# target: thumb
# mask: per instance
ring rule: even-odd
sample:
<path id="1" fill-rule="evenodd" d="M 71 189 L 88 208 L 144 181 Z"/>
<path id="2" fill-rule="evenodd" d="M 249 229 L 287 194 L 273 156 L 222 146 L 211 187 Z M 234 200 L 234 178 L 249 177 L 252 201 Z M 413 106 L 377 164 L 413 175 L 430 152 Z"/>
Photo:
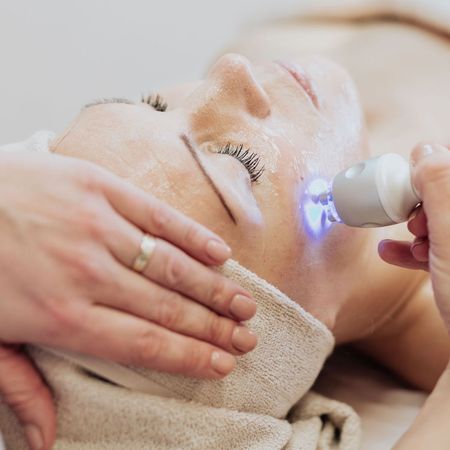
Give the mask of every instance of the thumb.
<path id="1" fill-rule="evenodd" d="M 415 148 L 411 155 L 412 179 L 414 185 L 423 202 L 423 208 L 426 214 L 430 245 L 439 257 L 448 262 L 450 261 L 450 241 L 449 237 L 450 223 L 450 151 L 444 146 L 432 144 L 423 144 Z"/>
<path id="2" fill-rule="evenodd" d="M 19 346 L 4 345 L 0 343 L 0 396 L 3 400 L 12 410 L 22 425 L 29 445 L 32 450 L 47 450 L 51 448 L 55 437 L 56 429 L 56 414 L 51 394 L 34 365 Z"/>
<path id="3" fill-rule="evenodd" d="M 450 151 L 444 147 L 437 145 L 422 145 L 413 150 L 411 157 L 412 181 L 423 201 L 422 206 L 427 219 L 429 250 L 429 268 L 437 305 L 449 331 L 450 331 L 450 242 Z"/>

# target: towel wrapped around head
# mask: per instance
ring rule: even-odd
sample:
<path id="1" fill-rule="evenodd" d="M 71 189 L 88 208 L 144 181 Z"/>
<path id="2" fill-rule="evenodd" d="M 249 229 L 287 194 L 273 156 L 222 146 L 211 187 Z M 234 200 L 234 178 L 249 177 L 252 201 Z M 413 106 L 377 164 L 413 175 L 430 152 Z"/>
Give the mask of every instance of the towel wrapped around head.
<path id="1" fill-rule="evenodd" d="M 58 436 L 55 450 L 184 449 L 329 449 L 356 450 L 359 446 L 359 419 L 350 407 L 309 391 L 334 345 L 334 339 L 330 331 L 320 322 L 274 287 L 233 261 L 229 261 L 221 270 L 253 294 L 258 304 L 258 313 L 248 324 L 259 336 L 259 346 L 252 352 L 239 358 L 236 370 L 223 380 L 200 380 L 143 369 L 133 368 L 72 354 L 63 356 L 44 349 L 30 348 L 29 352 L 49 383 L 56 398 L 58 415 Z M 26 449 L 19 427 L 12 415 L 3 406 L 0 410 L 0 427 L 4 432 L 7 445 L 14 450 Z"/>

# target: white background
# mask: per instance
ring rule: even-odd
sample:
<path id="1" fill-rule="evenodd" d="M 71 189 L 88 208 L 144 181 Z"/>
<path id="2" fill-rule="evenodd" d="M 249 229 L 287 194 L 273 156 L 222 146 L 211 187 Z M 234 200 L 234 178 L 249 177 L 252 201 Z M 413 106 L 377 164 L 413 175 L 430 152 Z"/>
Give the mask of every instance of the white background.
<path id="1" fill-rule="evenodd" d="M 0 145 L 23 139 L 38 129 L 62 130 L 77 113 L 82 105 L 96 98 L 118 96 L 136 99 L 143 93 L 155 91 L 166 85 L 199 79 L 209 65 L 230 41 L 246 26 L 283 14 L 300 0 L 127 0 L 91 0 L 77 1 L 55 0 L 0 0 Z"/>

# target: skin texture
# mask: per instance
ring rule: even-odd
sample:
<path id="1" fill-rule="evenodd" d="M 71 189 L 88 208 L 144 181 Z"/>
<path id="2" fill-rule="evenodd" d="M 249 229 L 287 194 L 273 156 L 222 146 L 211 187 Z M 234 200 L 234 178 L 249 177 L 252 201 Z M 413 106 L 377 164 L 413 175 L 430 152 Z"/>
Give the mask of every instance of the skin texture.
<path id="1" fill-rule="evenodd" d="M 304 55 L 319 53 L 343 65 L 350 73 L 357 86 L 367 123 L 371 156 L 392 151 L 408 158 L 413 147 L 421 141 L 449 144 L 450 85 L 447 81 L 450 75 L 448 39 L 420 27 L 395 21 L 365 20 L 361 21 L 319 20 L 300 22 L 294 17 L 290 22 L 282 21 L 251 29 L 231 48 L 257 61 L 283 57 L 300 58 Z M 351 309 L 352 301 L 348 302 L 338 322 L 358 319 L 360 311 L 358 301 L 363 303 L 376 322 L 366 330 L 365 337 L 356 343 L 359 349 L 395 372 L 412 385 L 430 391 L 447 364 L 450 354 L 450 346 L 447 330 L 437 309 L 429 277 L 421 270 L 405 285 L 404 280 L 411 276 L 405 272 L 385 272 L 391 279 L 379 279 L 373 267 L 354 267 L 355 284 L 359 278 L 369 285 L 359 287 L 360 297 L 354 299 L 356 307 Z M 379 242 L 385 239 L 410 241 L 413 237 L 403 224 L 374 231 L 373 256 Z M 384 260 L 410 262 L 410 245 L 403 246 L 403 253 L 392 255 L 392 244 L 380 246 L 380 255 Z M 382 322 L 376 321 L 378 305 L 386 308 Z M 353 326 L 346 324 L 339 328 L 349 329 Z M 377 286 L 383 290 L 376 295 Z M 421 250 L 413 249 L 414 254 Z"/>
<path id="2" fill-rule="evenodd" d="M 355 88 L 345 71 L 327 60 L 310 58 L 297 62 L 312 84 L 315 94 L 312 99 L 286 69 L 274 63 L 253 66 L 242 55 L 230 54 L 219 59 L 203 82 L 167 93 L 170 108 L 165 112 L 156 111 L 146 104 L 102 104 L 84 109 L 68 129 L 54 143 L 54 152 L 90 160 L 103 166 L 160 198 L 216 232 L 230 244 L 235 259 L 279 288 L 330 327 L 338 343 L 359 340 L 380 328 L 403 304 L 411 291 L 423 278 L 421 274 L 390 267 L 381 262 L 376 254 L 378 231 L 335 226 L 318 238 L 308 231 L 302 209 L 304 194 L 310 181 L 319 176 L 327 179 L 354 161 L 368 156 L 363 120 Z M 252 183 L 244 166 L 233 157 L 217 153 L 227 143 L 244 145 L 259 155 L 265 170 L 258 183 Z M 182 134 L 187 136 L 206 171 L 214 181 L 233 214 L 236 224 L 232 221 L 181 139 Z"/>

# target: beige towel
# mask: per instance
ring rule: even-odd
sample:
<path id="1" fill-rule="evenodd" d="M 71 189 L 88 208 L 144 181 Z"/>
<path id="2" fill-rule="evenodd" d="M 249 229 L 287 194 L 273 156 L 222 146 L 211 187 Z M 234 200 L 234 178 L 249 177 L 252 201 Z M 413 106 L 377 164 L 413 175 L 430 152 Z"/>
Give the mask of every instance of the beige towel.
<path id="1" fill-rule="evenodd" d="M 258 303 L 258 312 L 248 325 L 259 335 L 259 345 L 253 352 L 239 358 L 235 372 L 222 381 L 198 380 L 146 370 L 121 367 L 116 378 L 113 365 L 94 364 L 88 359 L 75 364 L 43 350 L 33 349 L 29 350 L 55 393 L 58 409 L 58 431 L 57 450 L 180 449 L 279 449 L 325 450 L 333 448 L 351 450 L 359 448 L 359 419 L 350 407 L 310 392 L 311 387 L 334 345 L 333 336 L 325 326 L 275 288 L 231 260 L 222 269 L 224 273 L 252 292 Z M 0 425 L 9 449 L 17 450 L 25 449 L 19 429 L 13 417 L 4 409 L 0 411 Z M 137 381 L 137 389 L 148 393 L 140 392 L 104 381 L 81 368 L 89 364 L 101 376 L 119 384 L 125 379 L 128 386 L 134 381 L 136 373 L 149 382 L 148 386 Z M 158 395 L 151 394 L 153 387 Z"/>

